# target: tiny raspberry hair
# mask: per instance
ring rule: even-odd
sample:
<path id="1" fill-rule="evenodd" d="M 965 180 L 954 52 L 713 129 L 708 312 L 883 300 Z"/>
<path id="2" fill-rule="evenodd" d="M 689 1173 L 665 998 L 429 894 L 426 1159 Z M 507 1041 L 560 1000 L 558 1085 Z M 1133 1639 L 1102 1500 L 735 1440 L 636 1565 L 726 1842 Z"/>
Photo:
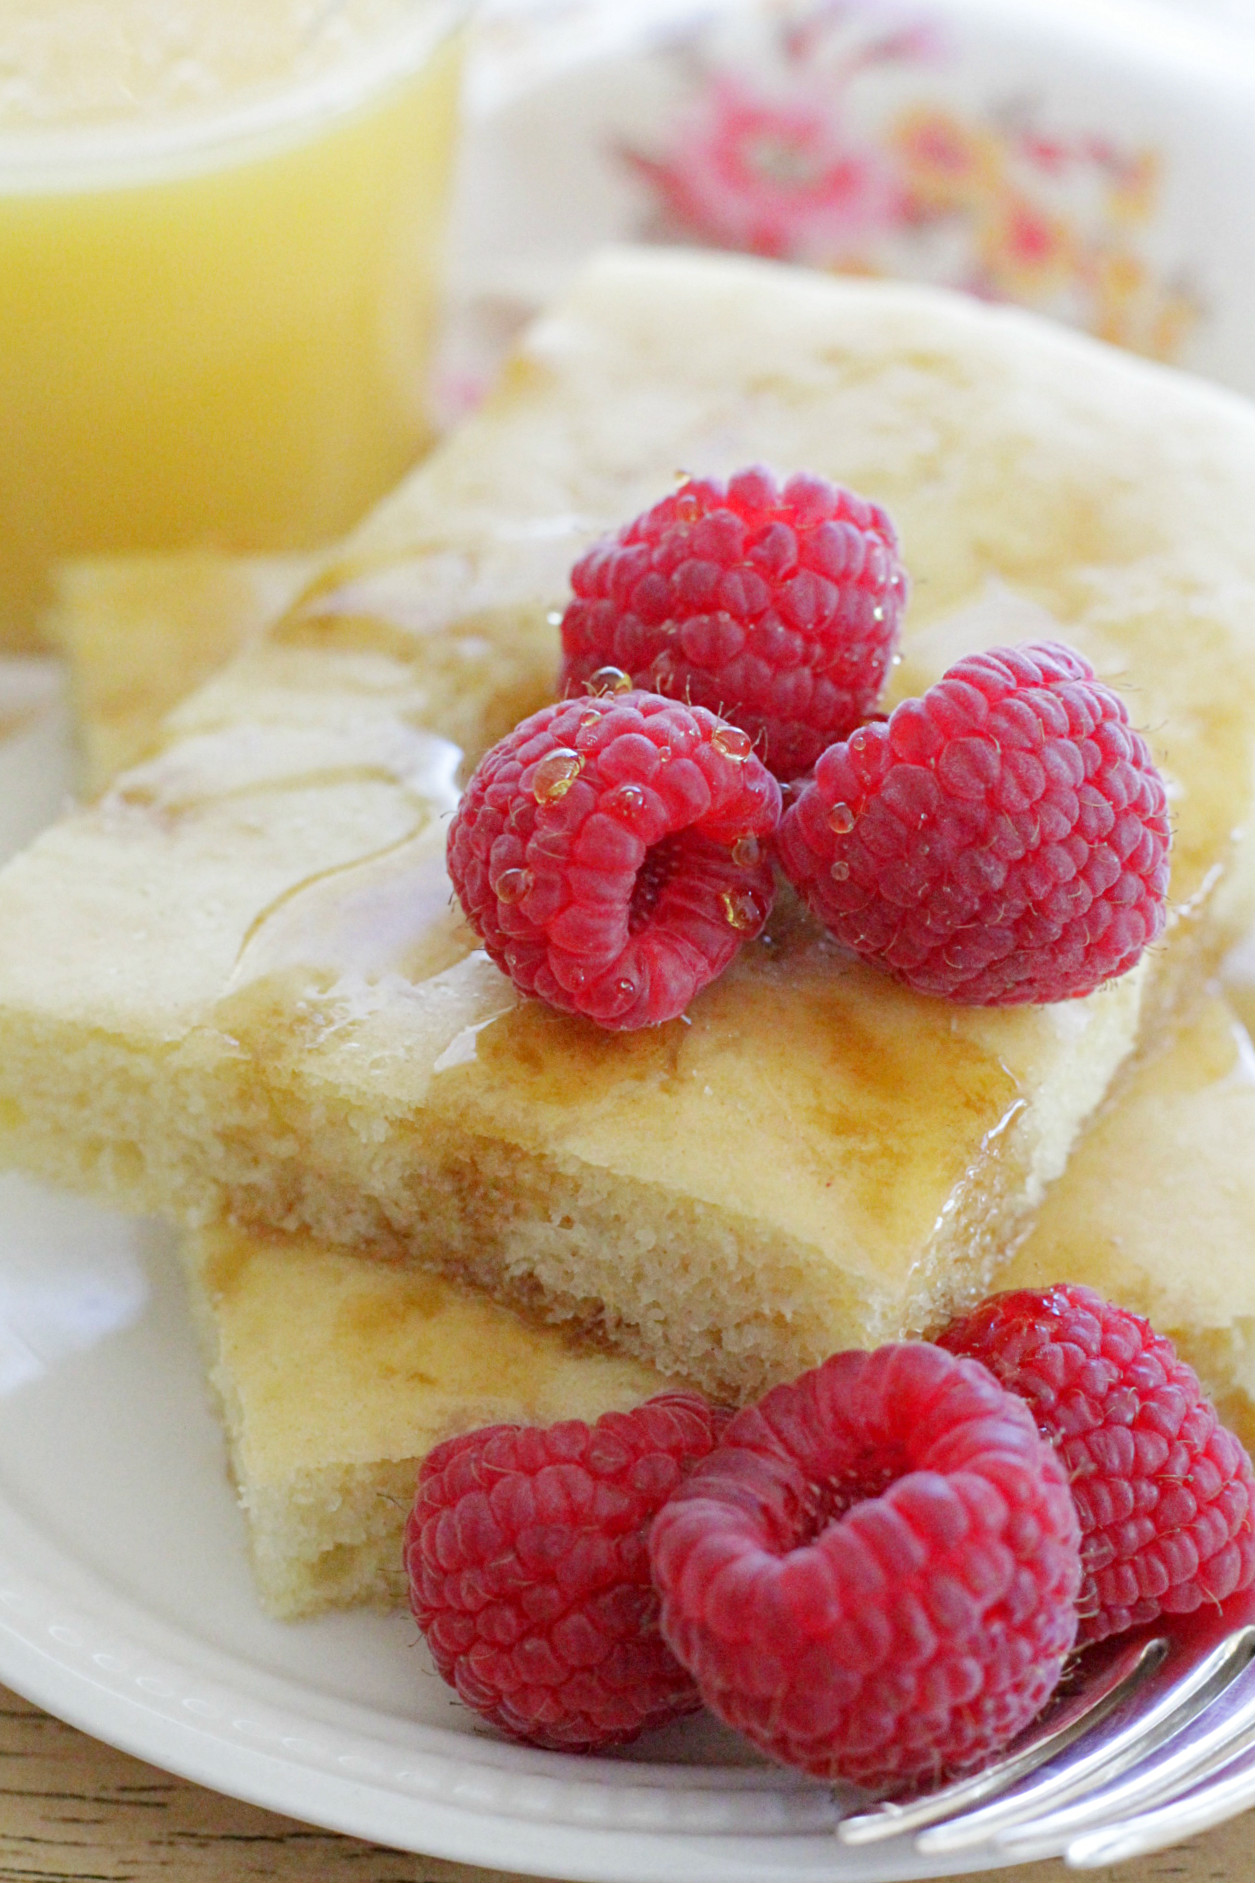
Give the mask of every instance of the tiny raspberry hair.
<path id="1" fill-rule="evenodd" d="M 896 1789 L 984 1762 L 1031 1720 L 1052 1692 L 1075 1635 L 1080 1566 L 1078 1522 L 1061 1464 L 1023 1406 L 982 1367 L 921 1342 L 838 1355 L 739 1414 L 655 1520 L 650 1543 L 665 1635 L 713 1711 L 775 1757 L 815 1775 Z"/>
<path id="2" fill-rule="evenodd" d="M 1236 1437 L 1221 1425 L 1194 1372 L 1146 1321 L 1077 1285 L 999 1294 L 945 1330 L 938 1344 L 979 1360 L 1028 1403 L 1042 1433 L 1053 1442 L 1068 1473 L 1080 1520 L 1085 1579 L 1079 1600 L 1081 1643 L 1093 1642 L 1156 1618 L 1218 1603 L 1255 1582 L 1255 1487 L 1250 1460 Z"/>
<path id="3" fill-rule="evenodd" d="M 775 893 L 769 845 L 780 815 L 780 787 L 753 753 L 748 735 L 702 708 L 630 691 L 559 702 L 524 721 L 484 757 L 471 780 L 448 834 L 448 866 L 454 889 L 489 955 L 522 992 L 615 1029 L 638 1028 L 675 1018 L 765 922 Z"/>
<path id="4" fill-rule="evenodd" d="M 697 1689 L 661 1639 L 646 1536 L 655 1513 L 693 1464 L 709 1452 L 724 1417 L 695 1394 L 671 1391 L 631 1411 L 606 1413 L 592 1426 L 575 1419 L 547 1427 L 496 1425 L 444 1442 L 425 1459 L 404 1542 L 412 1609 L 440 1673 L 475 1712 L 513 1738 L 551 1749 L 586 1752 L 625 1742 L 700 1707 Z"/>
<path id="5" fill-rule="evenodd" d="M 808 772 L 828 743 L 844 736 L 876 707 L 896 643 L 908 588 L 894 526 L 882 507 L 811 474 L 794 475 L 781 487 L 767 470 L 754 466 L 723 482 L 695 478 L 585 554 L 572 571 L 573 598 L 562 617 L 562 689 L 573 692 L 605 666 L 623 669 L 637 686 L 706 706 L 747 730 L 769 768 L 782 780 Z"/>
<path id="6" fill-rule="evenodd" d="M 1118 695 L 1097 680 L 1084 656 L 1060 644 L 1040 644 L 973 655 L 960 661 L 921 697 L 901 703 L 885 722 L 865 726 L 826 751 L 782 822 L 777 850 L 784 870 L 811 909 L 839 941 L 920 992 L 975 1005 L 1052 1002 L 1080 996 L 1132 967 L 1165 925 L 1170 835 L 1163 780 Z"/>

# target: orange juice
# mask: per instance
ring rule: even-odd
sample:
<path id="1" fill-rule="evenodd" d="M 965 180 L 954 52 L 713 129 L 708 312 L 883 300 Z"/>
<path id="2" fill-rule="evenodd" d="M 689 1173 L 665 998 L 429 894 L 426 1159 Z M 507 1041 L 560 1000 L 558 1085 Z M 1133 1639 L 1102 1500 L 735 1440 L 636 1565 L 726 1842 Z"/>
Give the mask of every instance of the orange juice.
<path id="1" fill-rule="evenodd" d="M 456 113 L 460 6 L 444 0 L 4 0 L 0 8 L 0 645 L 29 643 L 48 565 L 67 554 L 200 543 L 244 550 L 306 547 L 340 533 L 401 475 L 426 441 L 424 383 Z"/>

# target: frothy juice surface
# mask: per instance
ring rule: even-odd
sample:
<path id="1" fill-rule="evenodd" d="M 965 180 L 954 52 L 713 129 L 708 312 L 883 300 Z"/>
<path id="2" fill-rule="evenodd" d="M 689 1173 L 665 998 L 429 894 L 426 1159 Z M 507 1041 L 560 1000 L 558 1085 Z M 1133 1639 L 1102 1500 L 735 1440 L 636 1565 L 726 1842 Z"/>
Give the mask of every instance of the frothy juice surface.
<path id="1" fill-rule="evenodd" d="M 5 0 L 0 9 L 0 646 L 29 643 L 51 563 L 67 555 L 201 543 L 243 550 L 306 547 L 339 534 L 396 481 L 427 441 L 424 390 L 456 116 L 461 6 L 448 0 L 87 0 Z"/>

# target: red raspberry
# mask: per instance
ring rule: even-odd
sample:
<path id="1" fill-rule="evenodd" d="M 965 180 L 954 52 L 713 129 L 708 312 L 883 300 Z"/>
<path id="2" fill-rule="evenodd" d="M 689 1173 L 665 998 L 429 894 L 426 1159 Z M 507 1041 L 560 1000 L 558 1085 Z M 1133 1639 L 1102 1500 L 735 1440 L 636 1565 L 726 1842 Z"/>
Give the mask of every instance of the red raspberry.
<path id="1" fill-rule="evenodd" d="M 707 1706 L 771 1754 L 818 1776 L 902 1789 L 914 1780 L 977 1765 L 1018 1732 L 1046 1702 L 1074 1640 L 1080 1569 L 1077 1517 L 1058 1458 L 1035 1430 L 1025 1408 L 983 1369 L 921 1342 L 839 1354 L 734 1418 L 713 1453 L 690 1476 L 655 1520 L 650 1546 L 666 1639 L 694 1676 Z"/>
<path id="2" fill-rule="evenodd" d="M 725 968 L 743 941 L 762 929 L 775 893 L 768 845 L 780 816 L 780 787 L 753 754 L 747 735 L 701 708 L 631 692 L 560 702 L 528 718 L 486 755 L 473 776 L 449 832 L 447 866 L 463 907 L 491 957 L 521 991 L 619 1030 L 655 1024 L 682 1013 L 696 992 Z"/>
<path id="3" fill-rule="evenodd" d="M 438 1445 L 424 1462 L 404 1542 L 411 1606 L 439 1671 L 473 1710 L 514 1738 L 557 1750 L 588 1751 L 630 1740 L 701 1706 L 695 1686 L 662 1641 L 646 1546 L 649 1523 L 691 1465 L 710 1451 L 724 1417 L 691 1392 L 663 1393 L 630 1412 L 605 1414 L 592 1426 L 573 1420 L 545 1428 L 499 1424 Z"/>
<path id="4" fill-rule="evenodd" d="M 944 1331 L 938 1344 L 981 1361 L 1009 1388 L 1027 1400 L 1042 1433 L 1054 1443 L 1069 1475 L 1080 1519 L 1085 1580 L 1079 1602 L 1081 1643 L 1093 1642 L 1168 1613 L 1187 1613 L 1206 1601 L 1218 1602 L 1255 1581 L 1255 1483 L 1249 1458 L 1236 1438 L 1220 1424 L 1193 1371 L 1145 1321 L 1080 1286 L 1061 1285 L 1041 1291 L 1027 1290 L 997 1295 Z"/>
<path id="5" fill-rule="evenodd" d="M 815 914 L 841 942 L 919 991 L 981 1006 L 1078 997 L 1131 967 L 1164 926 L 1170 836 L 1163 782 L 1117 695 L 1096 680 L 1085 658 L 1061 645 L 1045 644 L 967 656 L 922 696 L 828 750 L 782 822 L 778 846 L 783 868 Z"/>
<path id="6" fill-rule="evenodd" d="M 572 692 L 604 666 L 622 669 L 638 686 L 707 706 L 748 731 L 769 767 L 782 780 L 808 772 L 826 746 L 847 733 L 875 708 L 892 655 L 908 588 L 894 528 L 884 509 L 813 475 L 795 475 L 780 489 L 768 471 L 753 467 L 723 483 L 695 479 L 586 553 L 571 572 L 574 596 L 562 619 L 563 689 Z"/>

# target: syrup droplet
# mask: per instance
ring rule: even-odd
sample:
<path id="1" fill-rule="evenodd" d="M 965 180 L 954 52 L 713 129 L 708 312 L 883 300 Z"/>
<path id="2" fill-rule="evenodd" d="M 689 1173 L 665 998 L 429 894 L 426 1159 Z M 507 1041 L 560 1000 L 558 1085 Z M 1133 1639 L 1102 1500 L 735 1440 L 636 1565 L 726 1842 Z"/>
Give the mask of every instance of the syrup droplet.
<path id="1" fill-rule="evenodd" d="M 630 819 L 643 809 L 646 801 L 643 786 L 625 782 L 603 800 L 602 808 Z"/>
<path id="2" fill-rule="evenodd" d="M 511 868 L 504 871 L 497 879 L 493 887 L 494 894 L 499 902 L 509 905 L 519 902 L 528 892 L 532 886 L 533 880 L 532 872 L 525 868 Z"/>
<path id="3" fill-rule="evenodd" d="M 854 827 L 856 820 L 855 812 L 846 802 L 836 802 L 828 813 L 828 824 L 835 833 L 842 835 L 848 834 Z"/>
<path id="4" fill-rule="evenodd" d="M 738 763 L 744 762 L 752 753 L 753 745 L 750 736 L 741 728 L 731 725 L 721 725 L 713 732 L 711 742 L 715 749 L 731 760 Z"/>
<path id="5" fill-rule="evenodd" d="M 631 690 L 632 682 L 629 674 L 614 665 L 606 665 L 594 671 L 585 682 L 588 691 L 595 696 L 602 696 L 621 693 Z"/>
<path id="6" fill-rule="evenodd" d="M 582 770 L 583 761 L 579 753 L 569 747 L 557 747 L 538 763 L 533 774 L 532 791 L 537 802 L 541 804 L 557 802 L 566 795 Z"/>
<path id="7" fill-rule="evenodd" d="M 850 873 L 849 863 L 839 859 L 832 864 L 830 874 L 833 880 L 840 882 L 847 880 Z"/>
<path id="8" fill-rule="evenodd" d="M 761 900 L 753 890 L 746 888 L 724 891 L 720 898 L 725 917 L 730 926 L 740 932 L 749 932 L 759 927 L 765 918 L 765 912 Z"/>
<path id="9" fill-rule="evenodd" d="M 761 859 L 761 846 L 757 837 L 752 833 L 747 833 L 735 841 L 731 849 L 732 860 L 738 867 L 747 868 L 757 865 Z"/>

